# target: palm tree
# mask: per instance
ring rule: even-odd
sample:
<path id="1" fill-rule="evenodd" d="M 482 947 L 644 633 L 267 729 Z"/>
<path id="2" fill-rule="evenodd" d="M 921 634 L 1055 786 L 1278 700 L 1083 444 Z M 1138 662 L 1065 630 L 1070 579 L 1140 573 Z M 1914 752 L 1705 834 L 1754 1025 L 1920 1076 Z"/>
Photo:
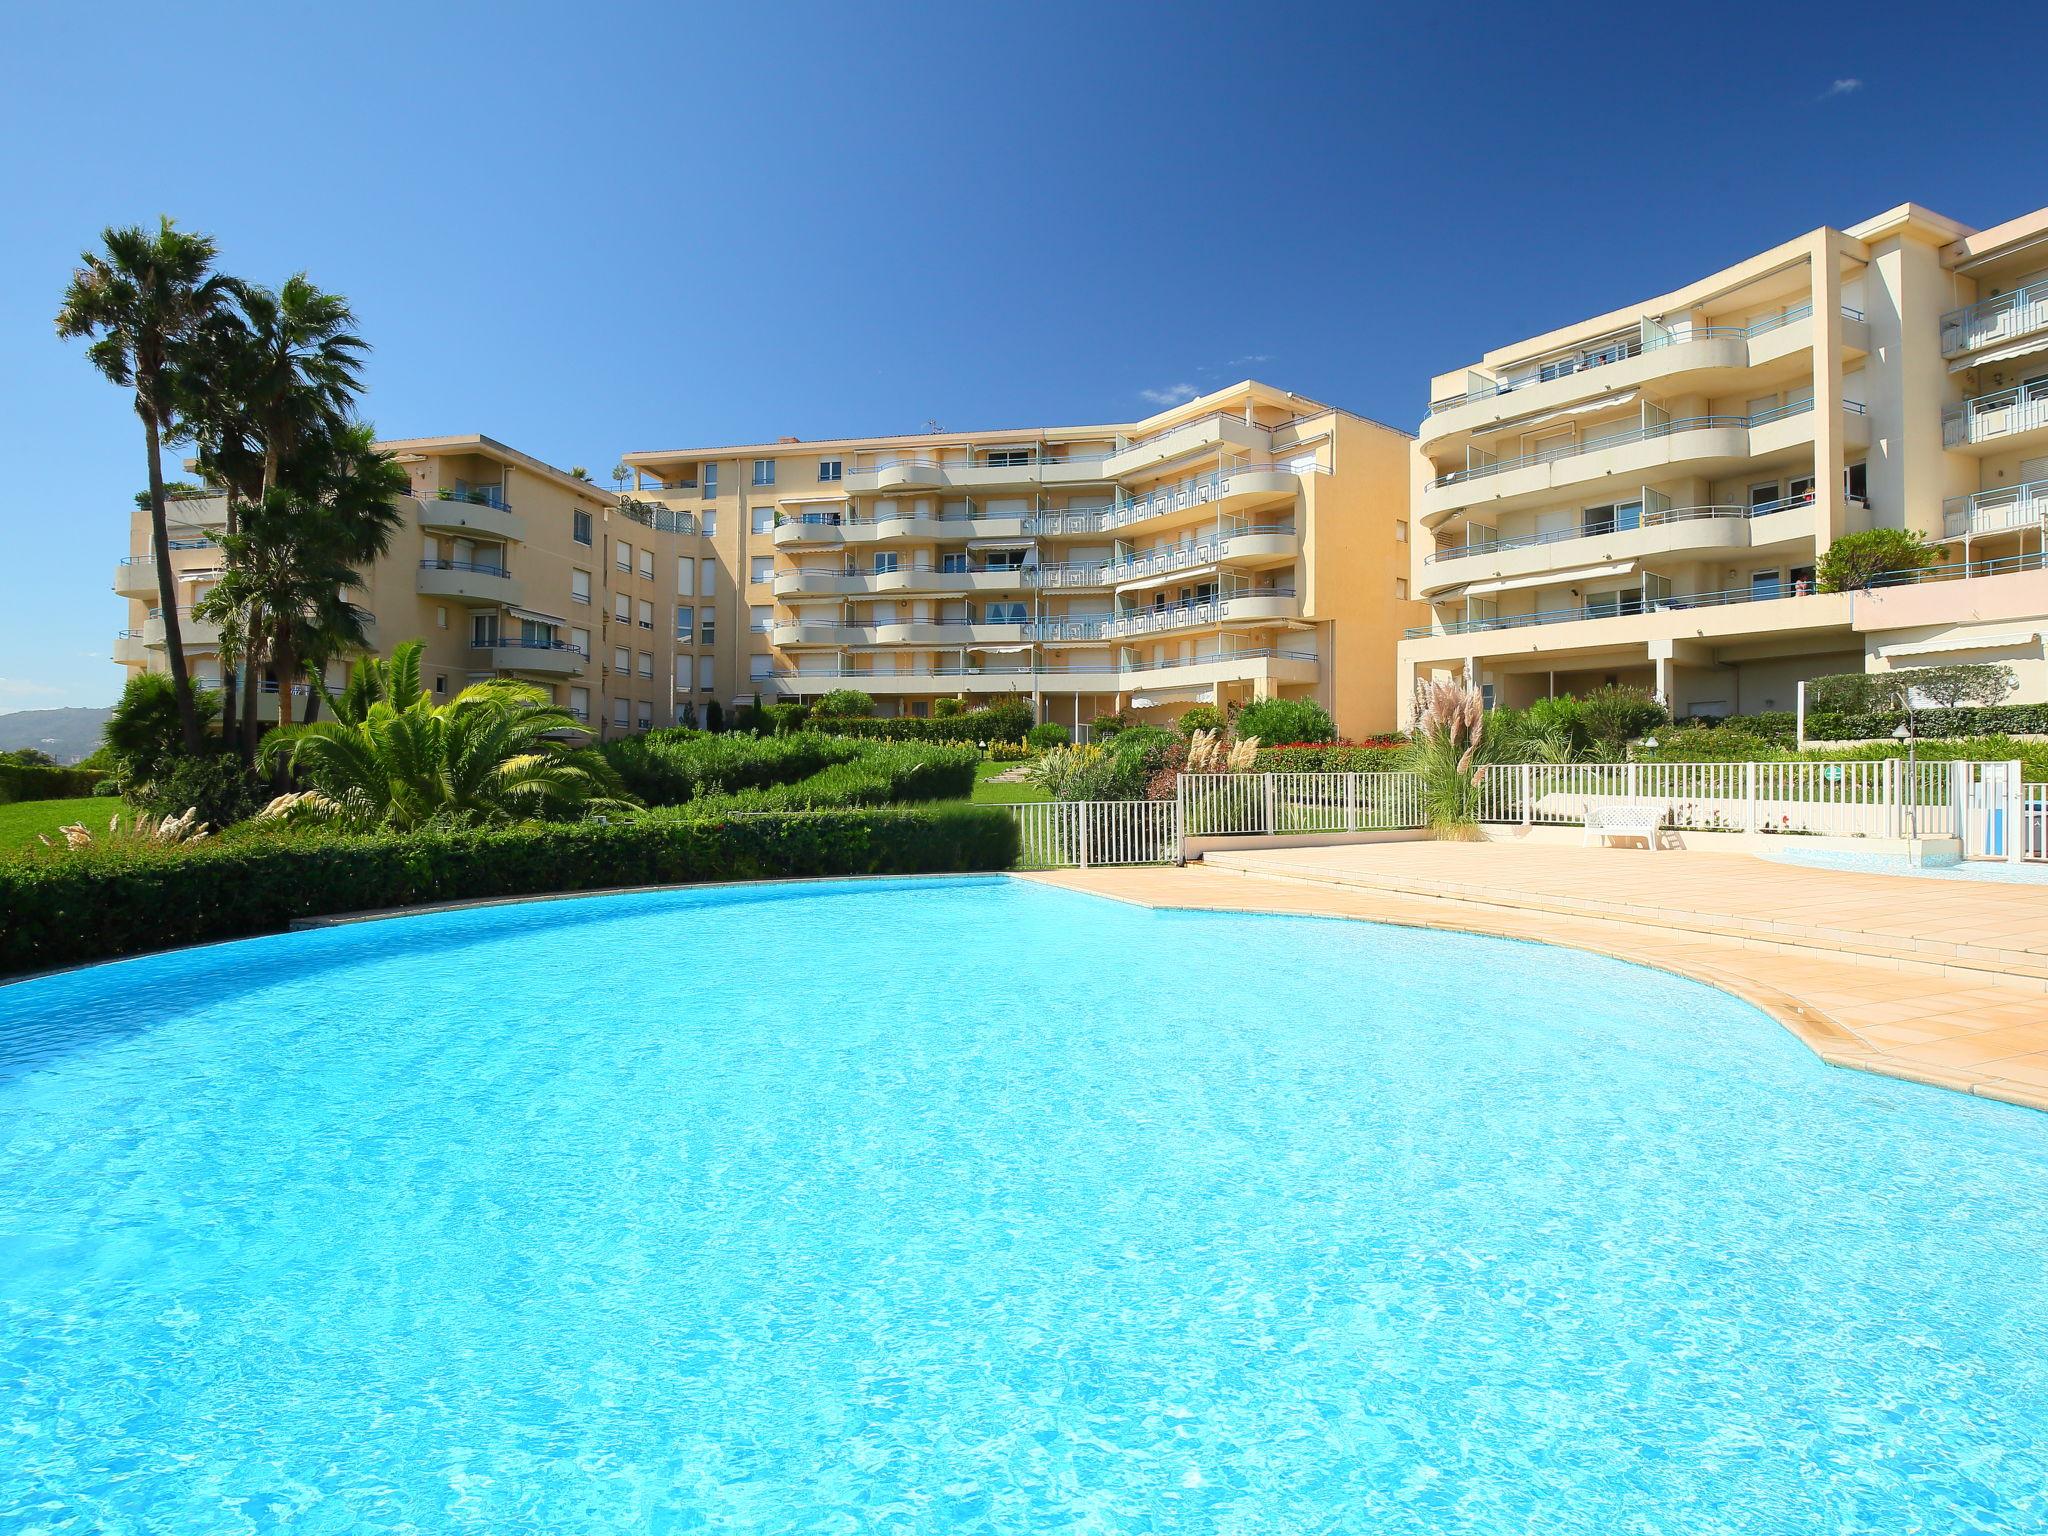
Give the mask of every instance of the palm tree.
<path id="1" fill-rule="evenodd" d="M 145 428 L 150 506 L 159 602 L 182 739 L 188 752 L 201 751 L 201 731 L 184 654 L 175 583 L 171 569 L 161 445 L 176 432 L 176 379 L 184 356 L 225 302 L 228 281 L 211 270 L 217 247 L 209 237 L 181 232 L 164 216 L 154 234 L 139 226 L 109 227 L 102 232 L 104 250 L 83 252 L 54 323 L 60 339 L 92 338 L 87 357 L 113 384 L 133 389 L 135 409 Z"/>
<path id="2" fill-rule="evenodd" d="M 480 824 L 530 818 L 571 819 L 590 811 L 633 809 L 608 762 L 597 751 L 561 739 L 590 734 L 567 710 L 552 705 L 540 688 L 500 678 L 470 686 L 445 705 L 435 705 L 421 687 L 419 665 L 422 643 L 412 641 L 395 648 L 388 664 L 363 656 L 340 696 L 324 693 L 335 718 L 277 730 L 264 740 L 258 760 L 268 769 L 284 763 L 313 786 L 308 792 L 275 801 L 267 816 L 298 816 L 353 828 L 414 829 L 429 822 Z"/>

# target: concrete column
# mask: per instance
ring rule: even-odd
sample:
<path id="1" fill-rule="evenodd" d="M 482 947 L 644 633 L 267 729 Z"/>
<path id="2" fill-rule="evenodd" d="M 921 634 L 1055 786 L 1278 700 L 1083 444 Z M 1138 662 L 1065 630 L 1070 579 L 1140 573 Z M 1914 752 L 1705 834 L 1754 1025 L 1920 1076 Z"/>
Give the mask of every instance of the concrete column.
<path id="1" fill-rule="evenodd" d="M 1835 539 L 1849 531 L 1843 487 L 1845 460 L 1843 437 L 1843 334 L 1840 236 L 1825 228 L 1812 235 L 1809 244 L 1812 303 L 1814 393 L 1815 553 L 1817 559 Z"/>

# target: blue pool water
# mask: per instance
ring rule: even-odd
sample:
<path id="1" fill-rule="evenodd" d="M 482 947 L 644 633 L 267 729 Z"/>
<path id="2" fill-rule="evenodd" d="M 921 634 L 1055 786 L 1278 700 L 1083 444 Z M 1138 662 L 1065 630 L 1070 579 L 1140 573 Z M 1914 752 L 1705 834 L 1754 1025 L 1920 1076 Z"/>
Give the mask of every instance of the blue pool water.
<path id="1" fill-rule="evenodd" d="M 0 1529 L 12 1533 L 676 1532 L 1771 1533 L 2041 1532 L 2048 1522 L 2048 1116 L 1822 1066 L 1765 1017 L 1709 988 L 1573 952 L 1337 922 L 1154 912 L 997 879 L 632 895 L 419 917 L 134 961 L 0 990 Z"/>

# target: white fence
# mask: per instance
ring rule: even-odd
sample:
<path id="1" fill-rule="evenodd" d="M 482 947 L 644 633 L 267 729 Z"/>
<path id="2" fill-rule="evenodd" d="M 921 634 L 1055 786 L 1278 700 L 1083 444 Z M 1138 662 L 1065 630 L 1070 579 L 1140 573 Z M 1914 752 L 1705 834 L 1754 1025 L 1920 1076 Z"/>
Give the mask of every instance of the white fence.
<path id="1" fill-rule="evenodd" d="M 2025 830 L 2024 857 L 2031 860 L 2048 860 L 2048 783 L 2023 784 L 2022 791 Z"/>
<path id="2" fill-rule="evenodd" d="M 1170 800 L 1018 803 L 1008 806 L 1020 826 L 1019 870 L 1113 865 L 1174 863 L 1180 858 L 1178 803 Z"/>
<path id="3" fill-rule="evenodd" d="M 1177 783 L 1183 830 L 1186 836 L 1294 834 L 1419 828 L 1423 823 L 1420 778 L 1412 773 L 1307 772 L 1267 774 L 1182 774 Z"/>
<path id="4" fill-rule="evenodd" d="M 1913 773 L 1899 760 L 1839 762 L 1773 762 L 1510 765 L 1488 767 L 1480 780 L 1481 820 L 1495 823 L 1580 824 L 1588 800 L 1646 800 L 1665 806 L 1667 827 L 1701 832 L 1776 833 L 1848 837 L 1955 836 L 1954 793 L 1950 763 L 1921 763 Z"/>

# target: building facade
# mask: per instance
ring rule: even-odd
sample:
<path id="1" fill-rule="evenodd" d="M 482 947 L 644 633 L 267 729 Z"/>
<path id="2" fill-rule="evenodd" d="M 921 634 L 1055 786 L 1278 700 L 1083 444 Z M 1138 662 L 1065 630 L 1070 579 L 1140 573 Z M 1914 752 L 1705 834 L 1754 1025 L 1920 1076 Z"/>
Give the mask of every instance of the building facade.
<path id="1" fill-rule="evenodd" d="M 743 686 L 771 699 L 813 699 L 840 687 L 868 692 L 884 714 L 927 715 L 938 700 L 1023 696 L 1043 718 L 1081 727 L 1102 712 L 1164 722 L 1195 703 L 1226 705 L 1272 696 L 1317 698 L 1348 735 L 1390 729 L 1398 707 L 1388 661 L 1403 627 L 1422 613 L 1407 594 L 1407 434 L 1250 381 L 1132 423 L 697 448 L 629 454 L 638 499 L 718 519 L 717 547 L 745 586 L 743 608 L 750 641 Z"/>
<path id="2" fill-rule="evenodd" d="M 1466 674 L 1501 705 L 1616 683 L 1653 688 L 1680 718 L 1793 709 L 1799 682 L 1834 673 L 1969 660 L 2012 664 L 2026 700 L 2047 699 L 2048 576 L 2041 567 L 2043 511 L 2048 508 L 2048 210 L 1981 232 L 1908 204 L 1846 230 L 1820 229 L 1667 294 L 1486 353 L 1477 363 L 1436 378 L 1414 451 L 1412 589 L 1431 611 L 1399 644 L 1396 682 L 1405 706 L 1420 678 Z M 1865 593 L 1819 593 L 1814 569 L 1835 539 L 1869 527 L 1911 528 L 1942 547 L 1942 564 L 1924 579 Z"/>
<path id="3" fill-rule="evenodd" d="M 393 440 L 382 444 L 412 475 L 412 493 L 399 500 L 403 525 L 352 597 L 371 616 L 370 639 L 380 653 L 408 640 L 423 641 L 422 682 L 439 703 L 480 679 L 509 676 L 538 686 L 605 737 L 698 718 L 713 699 L 731 699 L 743 649 L 731 568 L 720 568 L 713 531 L 694 509 L 682 514 L 634 503 L 485 436 Z M 190 614 L 220 574 L 220 552 L 208 535 L 224 527 L 226 504 L 219 496 L 186 496 L 170 505 L 171 551 L 189 669 L 201 685 L 220 686 L 219 632 Z M 148 512 L 138 510 L 131 519 L 130 555 L 116 567 L 115 591 L 129 600 L 129 626 L 116 637 L 114 659 L 131 670 L 166 668 Z M 278 681 L 261 680 L 261 717 L 278 718 Z M 304 718 L 308 689 L 300 683 L 292 714 Z M 339 662 L 327 671 L 330 687 L 345 681 Z"/>

